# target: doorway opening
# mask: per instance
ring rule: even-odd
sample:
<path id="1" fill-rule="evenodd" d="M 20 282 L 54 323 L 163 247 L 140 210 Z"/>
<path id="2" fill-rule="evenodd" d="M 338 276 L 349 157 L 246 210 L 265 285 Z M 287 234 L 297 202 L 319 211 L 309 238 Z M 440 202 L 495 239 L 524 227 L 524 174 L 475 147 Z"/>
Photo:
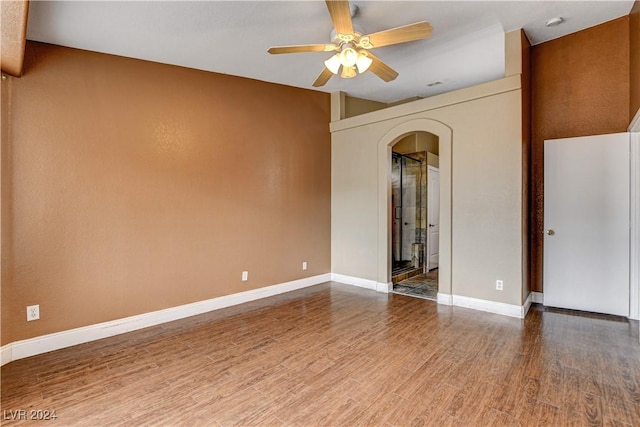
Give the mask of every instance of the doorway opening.
<path id="1" fill-rule="evenodd" d="M 403 137 L 392 146 L 391 167 L 391 257 L 393 293 L 437 300 L 438 284 L 439 220 L 439 156 L 438 137 L 428 132 L 414 132 Z"/>

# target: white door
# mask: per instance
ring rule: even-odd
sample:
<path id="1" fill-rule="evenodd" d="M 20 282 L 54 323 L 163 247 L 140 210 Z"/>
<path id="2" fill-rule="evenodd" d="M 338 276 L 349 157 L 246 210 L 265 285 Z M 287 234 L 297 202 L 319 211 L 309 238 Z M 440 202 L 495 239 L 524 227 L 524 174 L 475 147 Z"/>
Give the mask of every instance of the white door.
<path id="1" fill-rule="evenodd" d="M 427 193 L 427 219 L 428 223 L 427 234 L 427 267 L 427 271 L 434 269 L 438 267 L 439 248 L 439 232 L 440 196 L 439 173 L 439 169 L 432 166 L 428 166 L 427 181 L 428 188 Z"/>
<path id="2" fill-rule="evenodd" d="M 626 316 L 629 312 L 629 157 L 630 138 L 629 134 L 618 134 L 551 140 L 544 141 L 544 245 L 543 276 L 544 304 L 550 306 Z"/>

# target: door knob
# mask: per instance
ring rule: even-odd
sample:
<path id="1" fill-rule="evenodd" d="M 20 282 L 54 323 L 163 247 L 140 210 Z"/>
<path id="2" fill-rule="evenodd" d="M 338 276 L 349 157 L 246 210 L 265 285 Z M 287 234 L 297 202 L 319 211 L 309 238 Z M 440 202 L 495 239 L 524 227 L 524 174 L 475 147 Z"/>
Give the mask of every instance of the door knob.
<path id="1" fill-rule="evenodd" d="M 555 231 L 552 229 L 548 229 L 547 231 L 546 229 L 546 234 L 550 236 L 551 236 L 555 235 Z"/>

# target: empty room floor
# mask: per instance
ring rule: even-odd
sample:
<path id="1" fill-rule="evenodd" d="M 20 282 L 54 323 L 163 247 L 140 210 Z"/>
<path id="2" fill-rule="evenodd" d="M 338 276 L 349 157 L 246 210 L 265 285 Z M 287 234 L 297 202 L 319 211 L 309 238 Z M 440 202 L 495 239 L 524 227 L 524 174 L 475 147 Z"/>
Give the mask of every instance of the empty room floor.
<path id="1" fill-rule="evenodd" d="M 545 309 L 535 304 L 525 320 L 437 304 L 431 301 L 394 294 L 384 294 L 333 282 L 13 362 L 2 367 L 1 400 L 6 426 L 32 422 L 5 419 L 21 409 L 55 411 L 57 425 L 260 425 L 264 426 L 363 425 L 387 426 L 414 425 L 640 425 L 640 351 L 637 322 L 619 318 Z"/>

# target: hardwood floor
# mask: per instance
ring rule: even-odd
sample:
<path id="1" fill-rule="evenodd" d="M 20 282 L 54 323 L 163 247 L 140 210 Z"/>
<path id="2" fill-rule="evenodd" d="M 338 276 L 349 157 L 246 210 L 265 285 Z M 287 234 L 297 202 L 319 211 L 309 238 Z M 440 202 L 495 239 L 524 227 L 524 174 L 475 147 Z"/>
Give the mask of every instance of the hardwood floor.
<path id="1" fill-rule="evenodd" d="M 525 321 L 456 307 L 441 306 L 431 301 L 330 283 L 14 362 L 2 367 L 2 425 L 34 424 L 30 421 L 8 419 L 24 410 L 53 410 L 58 418 L 43 425 L 262 425 L 266 426 L 365 425 L 385 426 L 452 425 L 468 426 L 507 425 L 601 425 L 640 426 L 640 350 L 637 321 L 533 307 Z"/>

